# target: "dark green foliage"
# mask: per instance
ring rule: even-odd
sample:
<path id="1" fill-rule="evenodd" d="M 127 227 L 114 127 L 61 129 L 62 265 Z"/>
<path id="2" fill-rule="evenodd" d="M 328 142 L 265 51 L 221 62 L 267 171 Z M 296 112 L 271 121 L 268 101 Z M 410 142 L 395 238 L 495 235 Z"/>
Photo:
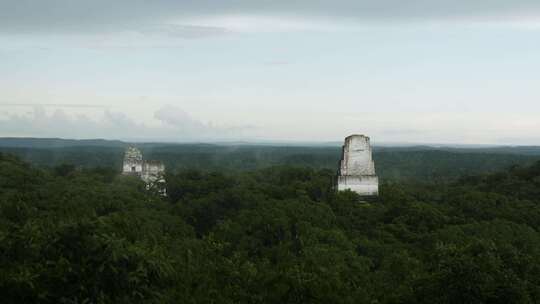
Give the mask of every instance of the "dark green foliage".
<path id="1" fill-rule="evenodd" d="M 168 198 L 162 198 L 145 190 L 145 186 L 135 178 L 121 176 L 113 169 L 63 165 L 47 169 L 37 169 L 13 157 L 0 154 L 0 294 L 2 303 L 538 303 L 540 297 L 540 163 L 527 167 L 515 167 L 495 174 L 468 176 L 454 181 L 383 183 L 380 198 L 365 201 L 352 192 L 335 193 L 332 189 L 333 170 L 276 166 L 250 171 L 214 172 L 189 169 L 167 174 Z"/>

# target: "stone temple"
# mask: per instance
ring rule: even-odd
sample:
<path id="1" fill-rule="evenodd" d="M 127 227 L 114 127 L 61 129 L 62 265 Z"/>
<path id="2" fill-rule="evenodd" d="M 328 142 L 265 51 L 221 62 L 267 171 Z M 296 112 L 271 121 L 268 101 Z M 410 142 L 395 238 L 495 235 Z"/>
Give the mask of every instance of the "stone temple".
<path id="1" fill-rule="evenodd" d="M 140 150 L 134 147 L 128 147 L 125 152 L 123 167 L 123 175 L 127 175 L 136 176 L 142 179 L 146 184 L 148 189 L 156 188 L 162 195 L 166 195 L 164 174 L 165 172 L 165 167 L 163 163 L 159 161 L 149 160 L 151 161 L 145 161 Z"/>
<path id="2" fill-rule="evenodd" d="M 370 138 L 363 135 L 351 135 L 345 139 L 344 145 L 342 149 L 342 155 L 337 180 L 337 191 L 349 190 L 353 191 L 363 196 L 378 196 L 378 178 L 375 171 L 375 166 L 372 157 L 372 148 L 370 144 Z"/>

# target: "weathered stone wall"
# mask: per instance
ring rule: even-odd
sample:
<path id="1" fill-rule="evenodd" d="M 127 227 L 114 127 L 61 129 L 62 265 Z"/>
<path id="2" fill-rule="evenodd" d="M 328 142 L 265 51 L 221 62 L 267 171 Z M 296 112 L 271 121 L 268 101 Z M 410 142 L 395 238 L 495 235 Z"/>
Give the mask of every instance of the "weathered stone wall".
<path id="1" fill-rule="evenodd" d="M 378 178 L 375 171 L 375 166 L 372 157 L 372 149 L 369 137 L 362 135 L 353 135 L 346 138 L 342 151 L 342 155 L 337 181 L 337 191 L 350 190 L 356 192 L 361 195 L 368 196 L 378 195 Z"/>
<path id="2" fill-rule="evenodd" d="M 372 159 L 372 150 L 369 137 L 361 135 L 354 135 L 346 138 L 345 143 L 342 149 L 342 157 L 340 169 L 340 175 L 376 175 L 375 170 L 374 163 Z"/>
<path id="3" fill-rule="evenodd" d="M 123 166 L 123 175 L 134 175 L 139 177 L 146 183 L 147 189 L 155 188 L 156 187 L 161 194 L 165 196 L 166 194 L 164 172 L 165 174 L 165 167 L 163 163 L 159 161 L 144 161 L 141 152 L 137 148 L 129 147 L 126 149 Z"/>
<path id="4" fill-rule="evenodd" d="M 163 163 L 156 161 L 145 161 L 143 165 L 143 170 L 142 179 L 147 183 L 154 183 L 159 181 L 164 178 L 163 177 L 165 170 Z"/>
<path id="5" fill-rule="evenodd" d="M 364 196 L 374 196 L 378 195 L 378 176 L 338 176 L 338 191 L 350 190 Z"/>
<path id="6" fill-rule="evenodd" d="M 143 171 L 143 162 L 142 153 L 136 148 L 132 147 L 128 147 L 126 150 L 123 165 L 123 174 L 130 175 L 141 175 Z"/>

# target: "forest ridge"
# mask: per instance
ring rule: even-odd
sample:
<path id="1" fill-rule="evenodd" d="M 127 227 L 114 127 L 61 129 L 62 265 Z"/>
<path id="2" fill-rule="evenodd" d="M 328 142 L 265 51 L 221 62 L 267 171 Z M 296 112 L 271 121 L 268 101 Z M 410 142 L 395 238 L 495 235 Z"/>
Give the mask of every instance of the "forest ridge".
<path id="1" fill-rule="evenodd" d="M 489 173 L 505 169 L 513 165 L 530 165 L 540 160 L 540 147 L 531 146 L 503 147 L 478 147 L 472 148 L 419 146 L 399 147 L 375 146 L 373 155 L 377 174 L 381 180 L 391 181 L 441 181 L 454 180 L 462 176 Z M 168 170 L 174 172 L 180 170 L 194 169 L 210 172 L 250 171 L 281 165 L 322 169 L 338 170 L 341 151 L 341 146 L 293 146 L 238 144 L 192 144 L 138 143 L 136 145 L 148 159 L 162 160 Z M 68 164 L 83 168 L 108 167 L 121 171 L 125 148 L 130 144 L 119 141 L 18 138 L 0 138 L 0 153 L 13 154 L 34 165 L 48 168 Z"/>

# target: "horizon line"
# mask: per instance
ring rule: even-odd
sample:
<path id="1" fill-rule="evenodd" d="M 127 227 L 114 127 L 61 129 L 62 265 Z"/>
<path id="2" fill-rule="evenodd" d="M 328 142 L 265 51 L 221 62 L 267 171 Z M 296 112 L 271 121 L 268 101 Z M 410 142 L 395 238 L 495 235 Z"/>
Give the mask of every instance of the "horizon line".
<path id="1" fill-rule="evenodd" d="M 127 144 L 133 143 L 144 144 L 199 144 L 232 145 L 281 145 L 285 146 L 289 145 L 296 146 L 341 146 L 344 140 L 318 141 L 308 140 L 304 141 L 300 140 L 284 140 L 260 139 L 218 140 L 220 139 L 210 140 L 167 140 L 137 139 L 119 138 L 115 139 L 99 138 L 73 138 L 51 137 L 15 136 L 0 136 L 0 140 L 14 140 L 18 139 L 23 140 L 54 140 L 77 141 L 98 141 L 119 142 Z M 504 144 L 482 143 L 428 142 L 417 142 L 375 141 L 371 146 L 402 147 L 425 146 L 437 148 L 438 147 L 540 147 L 540 144 Z"/>

